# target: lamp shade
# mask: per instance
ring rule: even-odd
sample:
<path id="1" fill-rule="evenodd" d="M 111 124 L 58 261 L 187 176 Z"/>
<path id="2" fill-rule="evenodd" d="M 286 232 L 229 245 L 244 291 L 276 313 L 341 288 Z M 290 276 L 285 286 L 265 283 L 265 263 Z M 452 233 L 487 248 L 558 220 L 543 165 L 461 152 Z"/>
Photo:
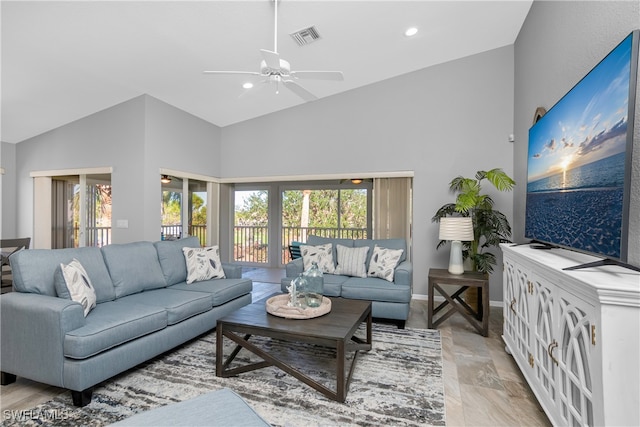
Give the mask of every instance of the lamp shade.
<path id="1" fill-rule="evenodd" d="M 439 238 L 440 240 L 455 241 L 474 241 L 473 225 L 471 217 L 445 217 L 440 219 Z"/>

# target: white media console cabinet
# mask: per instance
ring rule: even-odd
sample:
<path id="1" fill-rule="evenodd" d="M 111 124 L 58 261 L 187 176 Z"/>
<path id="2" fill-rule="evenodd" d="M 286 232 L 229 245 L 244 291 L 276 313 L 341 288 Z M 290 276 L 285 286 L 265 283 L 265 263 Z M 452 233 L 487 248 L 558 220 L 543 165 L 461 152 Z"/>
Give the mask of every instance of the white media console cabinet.
<path id="1" fill-rule="evenodd" d="M 504 271 L 503 275 L 504 325 L 503 336 L 507 351 L 511 353 L 552 424 L 560 426 L 640 426 L 640 273 L 617 266 L 604 266 L 568 271 L 562 269 L 596 260 L 594 257 L 561 249 L 540 250 L 529 247 L 503 244 Z"/>

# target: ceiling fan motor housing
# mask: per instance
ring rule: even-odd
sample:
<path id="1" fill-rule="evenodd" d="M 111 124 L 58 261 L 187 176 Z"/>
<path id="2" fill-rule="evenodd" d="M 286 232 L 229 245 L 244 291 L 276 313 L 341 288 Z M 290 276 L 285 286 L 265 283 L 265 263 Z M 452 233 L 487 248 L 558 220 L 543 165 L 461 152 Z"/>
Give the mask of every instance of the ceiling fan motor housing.
<path id="1" fill-rule="evenodd" d="M 262 60 L 260 65 L 261 75 L 272 75 L 289 76 L 290 72 L 290 66 L 289 62 L 283 59 L 279 59 L 280 66 L 279 69 L 275 69 L 271 68 L 267 65 L 266 61 Z"/>

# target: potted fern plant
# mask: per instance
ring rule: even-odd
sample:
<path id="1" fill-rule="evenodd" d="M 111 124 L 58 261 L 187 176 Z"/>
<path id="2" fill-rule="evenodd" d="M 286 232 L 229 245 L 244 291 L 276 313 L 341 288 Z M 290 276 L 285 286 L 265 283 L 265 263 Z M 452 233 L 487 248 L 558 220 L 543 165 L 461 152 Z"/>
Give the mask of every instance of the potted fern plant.
<path id="1" fill-rule="evenodd" d="M 511 227 L 505 215 L 494 208 L 494 202 L 488 194 L 481 194 L 483 181 L 486 180 L 494 186 L 498 191 L 511 191 L 515 185 L 515 181 L 511 178 L 499 167 L 488 171 L 477 171 L 475 178 L 455 177 L 450 183 L 450 190 L 457 195 L 454 203 L 448 203 L 439 208 L 431 221 L 439 223 L 441 218 L 455 215 L 459 216 L 472 217 L 474 232 L 474 240 L 470 242 L 463 242 L 463 259 L 470 259 L 473 271 L 489 274 L 493 271 L 493 267 L 496 263 L 496 258 L 493 253 L 485 251 L 485 249 L 497 246 L 501 243 L 510 242 L 511 232 Z M 437 244 L 437 250 L 447 242 L 443 240 Z"/>

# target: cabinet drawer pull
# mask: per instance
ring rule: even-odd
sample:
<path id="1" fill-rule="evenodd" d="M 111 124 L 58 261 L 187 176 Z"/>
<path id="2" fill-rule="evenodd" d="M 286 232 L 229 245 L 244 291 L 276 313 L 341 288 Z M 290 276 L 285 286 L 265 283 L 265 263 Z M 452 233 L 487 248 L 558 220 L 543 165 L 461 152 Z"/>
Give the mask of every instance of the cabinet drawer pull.
<path id="1" fill-rule="evenodd" d="M 557 341 L 555 339 L 549 344 L 548 349 L 548 353 L 553 362 L 557 365 L 558 365 L 558 360 L 554 357 L 553 352 L 553 351 L 558 345 Z"/>
<path id="2" fill-rule="evenodd" d="M 514 308 L 515 302 L 516 304 L 516 300 L 517 299 L 513 298 L 510 304 L 510 308 L 513 313 L 516 314 L 516 312 Z"/>

